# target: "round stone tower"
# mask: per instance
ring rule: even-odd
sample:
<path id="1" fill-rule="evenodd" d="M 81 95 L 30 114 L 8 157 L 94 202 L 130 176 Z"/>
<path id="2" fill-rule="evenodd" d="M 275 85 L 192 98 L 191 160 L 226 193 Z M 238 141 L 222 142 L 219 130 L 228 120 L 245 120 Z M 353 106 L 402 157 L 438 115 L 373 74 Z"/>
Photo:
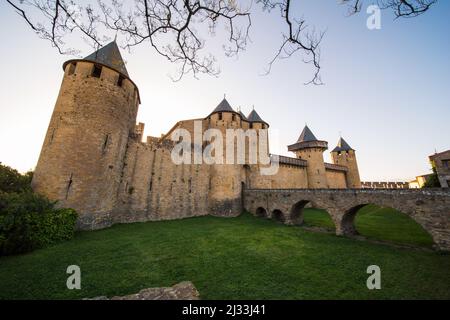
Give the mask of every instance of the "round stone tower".
<path id="1" fill-rule="evenodd" d="M 140 99 L 137 87 L 129 77 L 116 42 L 112 42 L 83 59 L 69 60 L 63 64 L 64 76 L 56 103 L 35 171 L 32 183 L 34 190 L 54 200 L 58 200 L 58 206 L 75 208 L 80 215 L 77 226 L 82 229 L 91 229 L 103 227 L 111 223 L 111 214 L 116 204 L 124 161 L 128 140 L 134 129 Z"/>
<path id="2" fill-rule="evenodd" d="M 257 161 L 256 165 L 252 165 L 251 161 L 249 161 L 250 165 L 250 171 L 256 173 L 261 173 L 261 167 L 267 167 L 269 164 L 269 151 L 268 132 L 265 137 L 261 135 L 261 130 L 269 128 L 269 124 L 262 119 L 259 115 L 253 107 L 253 109 L 246 118 L 249 124 L 248 128 L 254 130 L 256 134 L 258 143 L 257 146 L 257 150 L 256 155 Z M 263 142 L 265 146 L 263 149 L 261 142 Z M 250 159 L 248 155 L 247 154 L 247 159 Z"/>
<path id="3" fill-rule="evenodd" d="M 341 137 L 338 142 L 337 146 L 332 150 L 331 154 L 333 163 L 339 165 L 346 166 L 348 170 L 346 173 L 346 178 L 347 188 L 361 188 L 361 184 L 357 162 L 356 157 L 355 150 L 351 148 L 347 142 Z"/>
<path id="4" fill-rule="evenodd" d="M 295 152 L 297 158 L 302 159 L 307 161 L 307 168 L 308 188 L 328 188 L 325 166 L 323 158 L 323 153 L 328 147 L 328 143 L 325 141 L 318 140 L 307 126 L 305 126 L 296 143 L 288 146 L 289 151 Z"/>
<path id="5" fill-rule="evenodd" d="M 239 129 L 242 125 L 241 115 L 232 109 L 225 97 L 206 119 L 208 124 L 208 129 L 215 129 L 221 131 L 223 146 L 223 158 L 222 156 L 223 163 L 218 163 L 212 164 L 211 171 L 209 199 L 210 203 L 210 209 L 215 215 L 222 216 L 235 216 L 240 214 L 242 210 L 241 203 L 241 166 L 234 161 L 231 163 L 226 163 L 226 129 Z"/>

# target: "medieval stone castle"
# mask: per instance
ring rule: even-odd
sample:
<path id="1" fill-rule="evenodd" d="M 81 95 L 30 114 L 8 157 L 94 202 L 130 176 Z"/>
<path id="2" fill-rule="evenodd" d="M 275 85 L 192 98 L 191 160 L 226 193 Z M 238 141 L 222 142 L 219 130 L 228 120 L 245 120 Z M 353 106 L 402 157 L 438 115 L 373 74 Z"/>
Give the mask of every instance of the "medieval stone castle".
<path id="1" fill-rule="evenodd" d="M 240 214 L 243 208 L 242 195 L 243 189 L 328 189 L 361 188 L 355 152 L 344 139 L 340 138 L 338 144 L 331 152 L 333 163 L 324 163 L 323 152 L 328 149 L 328 142 L 317 139 L 306 125 L 295 143 L 288 146 L 288 150 L 295 153 L 295 157 L 279 156 L 279 169 L 275 175 L 261 175 L 258 164 L 175 164 L 170 157 L 174 143 L 169 135 L 177 128 L 182 128 L 194 134 L 194 123 L 200 121 L 203 129 L 216 128 L 225 133 L 226 129 L 266 129 L 270 126 L 254 110 L 246 117 L 239 111 L 235 111 L 224 98 L 207 117 L 180 121 L 166 134 L 160 137 L 149 137 L 143 142 L 144 123 L 135 124 L 140 100 L 138 87 L 129 76 L 116 43 L 112 42 L 83 59 L 69 60 L 63 64 L 64 77 L 36 168 L 32 184 L 35 190 L 55 200 L 62 206 L 75 208 L 80 214 L 78 225 L 80 229 L 93 229 L 105 227 L 114 223 L 169 219 L 203 215 L 234 216 Z"/>

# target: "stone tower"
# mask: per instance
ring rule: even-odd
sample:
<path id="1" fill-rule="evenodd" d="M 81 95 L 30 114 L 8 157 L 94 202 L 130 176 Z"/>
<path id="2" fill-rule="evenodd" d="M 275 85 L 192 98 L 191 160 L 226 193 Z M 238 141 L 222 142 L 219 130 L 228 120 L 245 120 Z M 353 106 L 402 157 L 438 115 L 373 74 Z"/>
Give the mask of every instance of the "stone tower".
<path id="1" fill-rule="evenodd" d="M 288 146 L 289 151 L 295 152 L 297 158 L 302 159 L 307 161 L 307 166 L 308 188 L 328 188 L 328 186 L 323 156 L 323 152 L 328 148 L 328 143 L 325 141 L 318 140 L 307 126 L 305 126 L 296 143 Z"/>
<path id="2" fill-rule="evenodd" d="M 217 129 L 221 132 L 223 140 L 223 164 L 218 163 L 211 165 L 210 191 L 209 196 L 210 206 L 210 210 L 219 216 L 234 216 L 240 214 L 242 209 L 240 200 L 241 194 L 241 171 L 240 166 L 235 163 L 231 164 L 226 164 L 226 149 L 225 138 L 227 129 L 236 129 L 241 128 L 242 123 L 241 115 L 233 109 L 225 98 L 219 104 L 211 113 L 207 118 L 208 124 L 208 128 Z"/>
<path id="3" fill-rule="evenodd" d="M 332 150 L 331 154 L 333 163 L 340 165 L 345 166 L 349 169 L 346 174 L 346 178 L 347 188 L 361 188 L 361 184 L 357 162 L 356 157 L 355 150 L 351 148 L 347 142 L 341 137 L 338 142 L 336 147 Z"/>
<path id="4" fill-rule="evenodd" d="M 71 207 L 79 211 L 78 227 L 85 229 L 103 227 L 111 223 L 111 214 L 116 204 L 124 161 L 129 138 L 134 132 L 136 117 L 140 101 L 138 89 L 129 76 L 116 43 L 112 42 L 83 59 L 69 60 L 63 64 L 64 76 L 33 178 L 32 185 L 35 191 L 55 200 L 59 200 L 58 205 L 66 207 Z"/>
<path id="5" fill-rule="evenodd" d="M 249 123 L 249 128 L 252 129 L 256 130 L 259 139 L 260 130 L 263 129 L 267 129 L 269 128 L 269 124 L 263 120 L 262 119 L 256 111 L 254 108 L 246 118 Z M 261 151 L 258 144 L 258 150 L 257 154 L 258 162 L 258 166 L 259 168 L 259 163 L 261 159 L 260 154 Z M 265 156 L 269 157 L 269 147 L 267 144 L 267 148 Z"/>

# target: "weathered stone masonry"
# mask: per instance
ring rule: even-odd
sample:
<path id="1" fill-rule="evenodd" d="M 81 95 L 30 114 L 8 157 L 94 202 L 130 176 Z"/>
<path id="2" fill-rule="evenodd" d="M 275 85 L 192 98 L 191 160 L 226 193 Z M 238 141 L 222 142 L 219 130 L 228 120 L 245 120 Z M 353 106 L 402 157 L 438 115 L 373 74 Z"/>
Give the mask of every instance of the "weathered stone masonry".
<path id="1" fill-rule="evenodd" d="M 173 163 L 170 156 L 173 145 L 170 134 L 176 129 L 185 129 L 193 135 L 196 121 L 201 123 L 202 134 L 209 129 L 218 129 L 225 136 L 227 129 L 266 129 L 270 126 L 254 110 L 246 117 L 239 111 L 234 110 L 225 98 L 206 118 L 179 121 L 167 134 L 161 137 L 149 137 L 143 142 L 144 123 L 136 124 L 136 118 L 140 101 L 139 89 L 129 76 L 116 43 L 112 42 L 85 58 L 66 61 L 63 66 L 64 76 L 32 182 L 34 190 L 58 201 L 58 205 L 76 209 L 79 213 L 78 228 L 83 229 L 95 229 L 109 226 L 114 223 L 182 218 L 191 216 L 211 214 L 222 216 L 236 216 L 242 212 L 242 186 L 257 188 L 345 188 L 349 185 L 359 187 L 359 177 L 354 150 L 342 139 L 332 153 L 334 164 L 324 163 L 322 153 L 328 147 L 325 141 L 318 141 L 307 126 L 294 146 L 299 158 L 281 157 L 278 174 L 268 176 L 261 176 L 259 164 L 187 164 L 177 165 Z M 247 161 L 250 142 L 246 140 L 245 145 Z"/>
<path id="2" fill-rule="evenodd" d="M 412 217 L 430 233 L 439 248 L 449 249 L 449 194 L 444 192 L 364 190 L 352 189 L 361 187 L 355 150 L 341 137 L 331 153 L 333 163 L 324 163 L 323 153 L 328 147 L 328 142 L 317 139 L 306 125 L 297 141 L 288 147 L 297 157 L 279 156 L 279 171 L 273 175 L 261 176 L 259 164 L 175 164 L 170 157 L 174 144 L 170 134 L 176 129 L 186 129 L 193 137 L 195 124 L 201 123 L 202 134 L 209 129 L 218 129 L 225 137 L 226 129 L 266 129 L 270 126 L 254 110 L 246 117 L 239 111 L 235 111 L 225 98 L 207 117 L 180 121 L 163 137 L 148 137 L 143 141 L 144 124 L 135 124 L 141 97 L 136 84 L 130 79 L 116 43 L 112 42 L 84 59 L 70 60 L 63 65 L 64 76 L 32 182 L 34 190 L 58 202 L 58 206 L 71 207 L 79 212 L 78 229 L 99 229 L 116 223 L 183 218 L 211 214 L 225 217 L 239 215 L 244 207 L 254 214 L 276 216 L 289 224 L 302 222 L 301 209 L 309 202 L 328 211 L 334 220 L 338 234 L 351 234 L 355 232 L 353 221 L 356 210 L 364 204 L 369 203 L 396 208 Z M 245 160 L 249 159 L 249 141 L 245 140 Z M 203 142 L 199 147 L 203 151 L 206 146 Z"/>
<path id="3" fill-rule="evenodd" d="M 287 224 L 303 224 L 303 215 L 302 211 L 306 204 L 310 204 L 314 207 L 325 209 L 330 215 L 336 227 L 336 235 L 352 235 L 356 233 L 354 219 L 358 209 L 367 204 L 373 204 L 383 207 L 390 207 L 398 210 L 412 218 L 424 228 L 432 237 L 438 249 L 450 251 L 450 191 L 441 190 L 418 190 L 414 189 L 408 190 L 396 190 L 388 189 L 384 190 L 352 189 L 343 190 L 323 189 L 279 189 L 275 190 L 265 189 L 250 189 L 244 191 L 244 208 L 255 215 L 281 220 Z"/>

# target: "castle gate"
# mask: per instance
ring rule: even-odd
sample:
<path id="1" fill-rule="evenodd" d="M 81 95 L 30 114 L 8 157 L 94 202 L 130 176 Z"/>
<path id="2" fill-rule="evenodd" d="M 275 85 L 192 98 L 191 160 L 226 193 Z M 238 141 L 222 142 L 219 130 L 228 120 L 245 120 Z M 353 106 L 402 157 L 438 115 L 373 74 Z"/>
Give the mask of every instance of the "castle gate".
<path id="1" fill-rule="evenodd" d="M 243 201 L 245 209 L 254 215 L 272 218 L 290 225 L 303 223 L 303 207 L 310 202 L 313 207 L 327 210 L 335 224 L 337 235 L 352 235 L 356 234 L 354 219 L 358 210 L 368 204 L 374 204 L 383 207 L 391 207 L 409 216 L 423 227 L 431 236 L 437 249 L 450 251 L 450 192 L 442 189 L 419 189 L 415 190 L 409 189 L 310 189 L 248 189 L 243 191 Z"/>

